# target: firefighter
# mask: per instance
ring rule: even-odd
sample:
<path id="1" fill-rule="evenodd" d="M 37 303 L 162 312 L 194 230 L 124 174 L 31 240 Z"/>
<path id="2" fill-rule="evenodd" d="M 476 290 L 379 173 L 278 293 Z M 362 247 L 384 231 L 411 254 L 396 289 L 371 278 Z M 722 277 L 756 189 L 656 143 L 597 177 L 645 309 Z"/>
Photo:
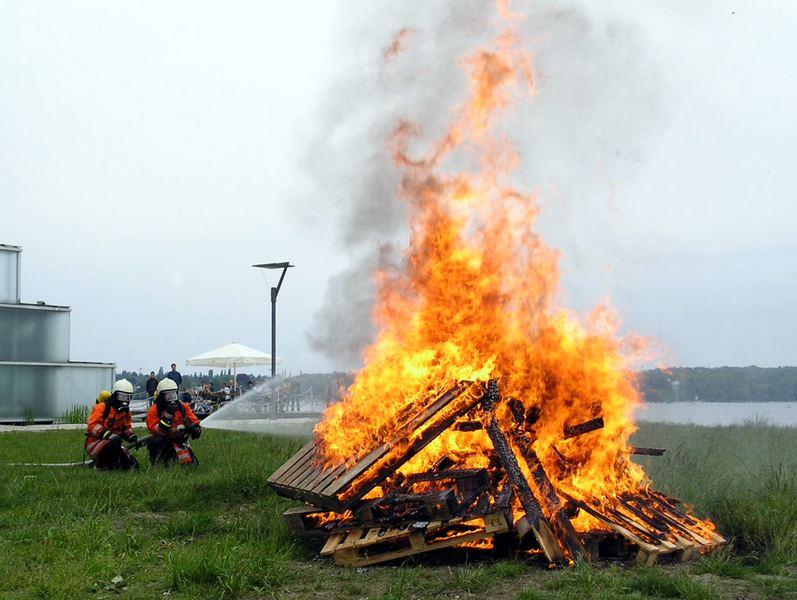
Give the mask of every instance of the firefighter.
<path id="1" fill-rule="evenodd" d="M 126 470 L 138 468 L 138 462 L 122 444 L 123 439 L 133 443 L 138 439 L 132 428 L 129 404 L 133 394 L 133 386 L 127 379 L 120 379 L 114 385 L 107 399 L 97 402 L 89 418 L 86 434 L 85 450 L 93 461 L 93 466 L 98 469 L 117 469 Z"/>
<path id="2" fill-rule="evenodd" d="M 159 382 L 155 394 L 155 399 L 147 414 L 147 427 L 152 435 L 148 441 L 148 447 L 151 464 L 161 463 L 168 464 L 174 460 L 184 465 L 197 464 L 197 459 L 188 441 L 189 437 L 193 439 L 199 438 L 201 434 L 201 429 L 198 418 L 187 404 L 178 400 L 178 387 L 175 381 L 169 378 L 164 378 Z"/>

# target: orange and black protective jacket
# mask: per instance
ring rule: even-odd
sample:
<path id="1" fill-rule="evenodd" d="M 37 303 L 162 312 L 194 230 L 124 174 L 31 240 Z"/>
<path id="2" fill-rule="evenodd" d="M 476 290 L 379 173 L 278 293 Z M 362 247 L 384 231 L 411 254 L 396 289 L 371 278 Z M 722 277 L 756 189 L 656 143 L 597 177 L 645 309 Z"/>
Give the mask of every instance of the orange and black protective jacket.
<path id="1" fill-rule="evenodd" d="M 188 404 L 180 401 L 180 407 L 176 413 L 169 427 L 161 418 L 161 412 L 158 407 L 157 403 L 153 403 L 149 409 L 147 416 L 147 429 L 154 435 L 168 435 L 175 431 L 178 426 L 183 425 L 187 427 L 200 421 Z"/>
<path id="2" fill-rule="evenodd" d="M 126 439 L 133 435 L 132 422 L 129 410 L 120 412 L 106 401 L 95 405 L 88 421 L 86 445 L 87 450 L 92 458 L 96 458 L 108 442 L 106 434 L 116 434 Z"/>

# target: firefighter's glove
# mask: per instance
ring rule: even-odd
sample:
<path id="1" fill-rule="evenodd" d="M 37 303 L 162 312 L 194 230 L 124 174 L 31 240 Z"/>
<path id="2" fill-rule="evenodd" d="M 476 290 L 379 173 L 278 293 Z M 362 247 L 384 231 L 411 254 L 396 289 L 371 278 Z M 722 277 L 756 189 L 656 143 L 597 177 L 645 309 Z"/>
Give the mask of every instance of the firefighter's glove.
<path id="1" fill-rule="evenodd" d="M 138 436 L 134 433 L 128 437 L 128 442 L 132 444 L 135 444 L 138 440 Z"/>
<path id="2" fill-rule="evenodd" d="M 167 430 L 171 429 L 172 425 L 172 423 L 171 419 L 168 419 L 164 417 L 165 418 L 161 418 L 160 422 L 160 426 L 165 429 Z"/>
<path id="3" fill-rule="evenodd" d="M 122 441 L 121 436 L 120 436 L 116 434 L 112 434 L 108 437 L 108 441 L 113 445 L 120 446 Z"/>
<path id="4" fill-rule="evenodd" d="M 189 436 L 193 439 L 198 439 L 200 436 L 202 431 L 200 427 L 198 426 L 196 427 L 195 427 L 189 432 Z"/>
<path id="5" fill-rule="evenodd" d="M 181 424 L 176 427 L 175 430 L 178 434 L 179 433 L 183 434 L 186 428 L 185 425 Z"/>

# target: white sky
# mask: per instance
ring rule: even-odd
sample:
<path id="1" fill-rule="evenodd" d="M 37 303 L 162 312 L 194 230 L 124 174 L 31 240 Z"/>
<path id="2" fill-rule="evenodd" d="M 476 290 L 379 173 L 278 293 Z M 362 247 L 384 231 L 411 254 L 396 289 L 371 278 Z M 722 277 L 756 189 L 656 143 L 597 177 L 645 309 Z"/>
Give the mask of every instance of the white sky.
<path id="1" fill-rule="evenodd" d="M 250 267 L 253 263 L 290 260 L 298 266 L 288 273 L 278 302 L 278 350 L 288 371 L 326 371 L 340 366 L 312 351 L 305 338 L 330 277 L 348 264 L 335 233 L 335 201 L 315 202 L 305 159 L 333 83 L 342 79 L 355 58 L 346 33 L 357 18 L 359 2 L 88 2 L 0 1 L 0 243 L 23 245 L 23 300 L 72 305 L 72 360 L 114 361 L 122 368 L 154 370 L 231 341 L 270 350 L 268 287 L 277 281 Z M 654 65 L 658 99 L 650 134 L 636 141 L 637 158 L 620 160 L 609 142 L 600 168 L 575 162 L 561 177 L 585 177 L 592 193 L 589 206 L 544 192 L 562 187 L 558 181 L 528 182 L 543 191 L 543 226 L 554 246 L 563 248 L 565 298 L 580 310 L 609 295 L 629 328 L 661 340 L 671 365 L 795 365 L 797 354 L 797 255 L 794 156 L 797 145 L 796 5 L 789 2 L 636 2 L 615 0 L 584 4 L 598 31 L 618 21 L 631 28 Z M 372 42 L 375 55 L 390 41 L 380 36 Z"/>

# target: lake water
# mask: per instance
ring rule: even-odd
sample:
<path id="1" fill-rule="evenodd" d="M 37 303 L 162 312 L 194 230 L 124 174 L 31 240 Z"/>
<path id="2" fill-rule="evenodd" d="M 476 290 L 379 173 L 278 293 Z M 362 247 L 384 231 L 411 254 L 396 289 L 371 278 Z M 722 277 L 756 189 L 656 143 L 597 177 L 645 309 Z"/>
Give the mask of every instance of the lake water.
<path id="1" fill-rule="evenodd" d="M 662 422 L 710 426 L 740 424 L 753 421 L 764 422 L 781 426 L 797 427 L 797 402 L 723 403 L 699 402 L 678 402 L 676 403 L 650 403 L 637 410 L 636 415 L 639 422 Z M 286 413 L 277 418 L 256 414 L 236 413 L 225 416 L 221 411 L 202 422 L 205 427 L 293 436 L 310 436 L 321 415 L 319 409 L 317 412 L 295 413 Z"/>
<path id="2" fill-rule="evenodd" d="M 773 425 L 797 427 L 797 402 L 771 402 L 749 403 L 715 402 L 677 402 L 673 403 L 650 403 L 639 409 L 636 413 L 638 421 L 680 423 L 684 424 L 688 423 L 707 426 L 740 424 L 751 421 L 764 421 Z"/>

